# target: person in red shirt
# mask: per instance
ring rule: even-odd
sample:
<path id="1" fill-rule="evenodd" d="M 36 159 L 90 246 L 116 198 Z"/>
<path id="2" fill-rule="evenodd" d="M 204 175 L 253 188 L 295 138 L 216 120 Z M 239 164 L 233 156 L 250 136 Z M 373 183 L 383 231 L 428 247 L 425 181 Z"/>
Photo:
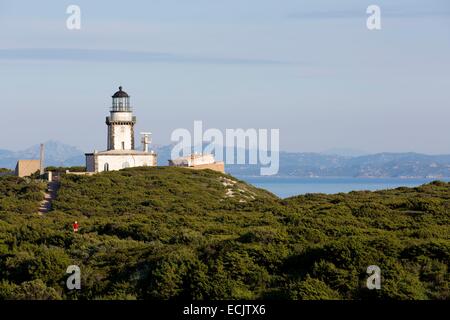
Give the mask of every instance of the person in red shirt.
<path id="1" fill-rule="evenodd" d="M 74 232 L 78 232 L 78 230 L 79 226 L 77 221 L 75 221 L 73 225 L 73 230 Z"/>

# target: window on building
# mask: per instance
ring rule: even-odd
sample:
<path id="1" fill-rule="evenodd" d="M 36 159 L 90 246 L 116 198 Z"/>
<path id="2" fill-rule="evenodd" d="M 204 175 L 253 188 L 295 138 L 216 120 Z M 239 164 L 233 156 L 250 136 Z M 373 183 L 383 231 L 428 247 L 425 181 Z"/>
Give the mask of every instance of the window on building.
<path id="1" fill-rule="evenodd" d="M 109 171 L 109 165 L 110 164 L 106 163 L 104 165 L 104 171 Z"/>
<path id="2" fill-rule="evenodd" d="M 122 142 L 122 150 L 125 150 L 125 142 Z"/>

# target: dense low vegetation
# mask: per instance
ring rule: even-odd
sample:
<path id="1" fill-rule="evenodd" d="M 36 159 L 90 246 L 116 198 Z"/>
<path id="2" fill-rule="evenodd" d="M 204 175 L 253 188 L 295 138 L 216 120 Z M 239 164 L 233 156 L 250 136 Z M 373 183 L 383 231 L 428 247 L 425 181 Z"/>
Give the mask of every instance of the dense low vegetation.
<path id="1" fill-rule="evenodd" d="M 450 183 L 437 182 L 419 187 L 376 192 L 355 192 L 333 195 L 314 194 L 283 199 L 217 172 L 161 167 L 157 168 L 135 168 L 89 176 L 63 175 L 59 192 L 52 211 L 44 216 L 37 215 L 37 206 L 42 197 L 43 185 L 36 181 L 0 176 L 0 299 L 319 299 L 449 299 L 450 227 Z M 81 268 L 82 289 L 73 291 L 66 289 L 66 267 L 73 264 Z M 382 289 L 370 291 L 365 287 L 368 265 L 379 265 L 382 273 Z M 80 233 L 74 234 L 70 226 L 76 219 L 80 225 Z"/>

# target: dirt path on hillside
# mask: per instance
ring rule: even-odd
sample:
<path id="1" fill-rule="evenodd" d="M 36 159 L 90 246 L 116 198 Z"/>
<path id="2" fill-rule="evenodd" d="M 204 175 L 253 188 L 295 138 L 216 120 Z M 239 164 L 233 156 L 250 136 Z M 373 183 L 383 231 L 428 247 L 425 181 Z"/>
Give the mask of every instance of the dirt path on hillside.
<path id="1" fill-rule="evenodd" d="M 42 215 L 48 213 L 51 209 L 51 205 L 52 201 L 56 198 L 57 192 L 60 186 L 60 185 L 59 181 L 52 181 L 50 182 L 49 182 L 47 191 L 45 193 L 45 197 L 43 201 L 41 203 L 38 211 L 39 215 Z"/>

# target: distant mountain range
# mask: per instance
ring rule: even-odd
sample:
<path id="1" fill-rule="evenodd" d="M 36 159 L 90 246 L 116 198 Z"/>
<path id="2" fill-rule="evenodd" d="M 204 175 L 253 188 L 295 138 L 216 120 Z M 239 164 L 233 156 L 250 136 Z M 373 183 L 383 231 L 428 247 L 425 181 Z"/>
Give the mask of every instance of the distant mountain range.
<path id="1" fill-rule="evenodd" d="M 45 162 L 46 166 L 71 166 L 84 165 L 84 153 L 80 149 L 57 141 L 49 141 L 45 143 Z M 40 145 L 38 144 L 25 149 L 26 150 L 16 151 L 4 150 L 0 149 L 0 167 L 7 168 L 15 168 L 18 159 L 39 159 L 40 149 Z"/>
<path id="2" fill-rule="evenodd" d="M 280 168 L 278 176 L 304 177 L 367 177 L 424 178 L 439 178 L 450 177 L 450 155 L 428 155 L 416 153 L 383 153 L 353 156 L 334 154 L 323 153 L 302 153 L 280 152 Z M 46 166 L 76 166 L 85 165 L 84 152 L 77 148 L 57 141 L 47 141 L 45 145 L 45 158 Z M 22 151 L 0 150 L 0 167 L 13 169 L 18 159 L 39 159 L 39 145 L 35 145 Z M 241 176 L 258 176 L 260 172 L 260 165 L 226 165 L 226 171 L 232 175 Z M 169 161 L 172 145 L 157 145 L 152 147 L 158 154 L 158 165 L 167 165 L 167 159 Z"/>
<path id="3" fill-rule="evenodd" d="M 279 176 L 305 177 L 367 177 L 386 178 L 390 177 L 401 178 L 439 178 L 450 177 L 450 155 L 427 155 L 415 153 L 383 153 L 353 157 L 336 155 L 330 155 L 315 153 L 294 153 L 280 152 L 280 165 Z M 227 167 L 227 172 L 235 176 L 259 175 L 259 165 L 253 165 L 251 166 L 233 165 Z"/>

